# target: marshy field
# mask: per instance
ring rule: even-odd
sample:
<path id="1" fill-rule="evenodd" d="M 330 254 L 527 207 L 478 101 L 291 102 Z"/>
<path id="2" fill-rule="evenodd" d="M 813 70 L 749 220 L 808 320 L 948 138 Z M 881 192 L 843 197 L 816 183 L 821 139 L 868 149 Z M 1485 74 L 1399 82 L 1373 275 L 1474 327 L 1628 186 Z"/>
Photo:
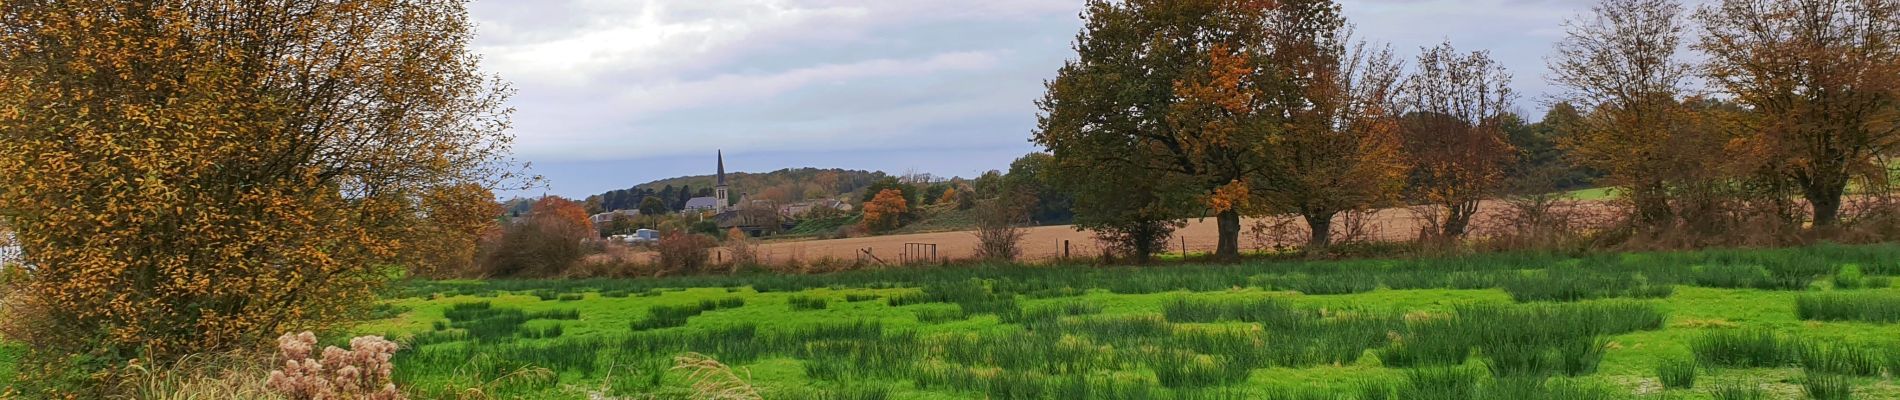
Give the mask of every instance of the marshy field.
<path id="1" fill-rule="evenodd" d="M 1900 368 L 1900 291 L 1891 287 L 1890 276 L 1900 275 L 1900 246 L 1821 245 L 1803 248 L 1588 255 L 1492 254 L 1433 259 L 1320 261 L 1261 261 L 1238 265 L 1122 267 L 1004 265 L 861 271 L 812 276 L 753 276 L 620 280 L 421 281 L 397 286 L 358 333 L 386 335 L 405 345 L 395 358 L 396 382 L 421 397 L 458 397 L 473 388 L 494 398 L 691 398 L 713 390 L 754 391 L 768 399 L 1076 399 L 1532 399 L 1678 398 L 1683 399 L 1900 398 L 1891 378 Z"/>

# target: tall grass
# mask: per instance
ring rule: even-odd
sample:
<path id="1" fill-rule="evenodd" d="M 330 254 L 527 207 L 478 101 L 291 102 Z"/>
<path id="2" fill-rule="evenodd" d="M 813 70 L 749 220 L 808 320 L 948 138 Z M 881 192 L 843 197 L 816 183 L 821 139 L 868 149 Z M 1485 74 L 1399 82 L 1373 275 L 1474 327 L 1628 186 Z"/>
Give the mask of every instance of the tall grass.
<path id="1" fill-rule="evenodd" d="M 1789 360 L 1788 355 L 1793 345 L 1788 340 L 1770 331 L 1762 330 L 1716 330 L 1691 339 L 1690 344 L 1691 350 L 1697 361 L 1703 365 L 1721 367 L 1752 368 L 1767 368 L 1784 366 Z"/>
<path id="2" fill-rule="evenodd" d="M 1689 360 L 1673 359 L 1663 360 L 1657 367 L 1657 375 L 1660 383 L 1666 389 L 1694 389 L 1698 371 L 1698 367 L 1695 362 Z"/>
<path id="3" fill-rule="evenodd" d="M 1853 388 L 1850 381 L 1844 376 L 1809 371 L 1805 373 L 1800 382 L 1803 394 L 1809 399 L 1818 400 L 1847 400 L 1853 398 Z"/>
<path id="4" fill-rule="evenodd" d="M 1799 318 L 1806 320 L 1835 321 L 1852 321 L 1882 323 L 1900 322 L 1900 295 L 1885 293 L 1827 292 L 1823 293 L 1804 293 L 1796 296 L 1796 313 Z"/>

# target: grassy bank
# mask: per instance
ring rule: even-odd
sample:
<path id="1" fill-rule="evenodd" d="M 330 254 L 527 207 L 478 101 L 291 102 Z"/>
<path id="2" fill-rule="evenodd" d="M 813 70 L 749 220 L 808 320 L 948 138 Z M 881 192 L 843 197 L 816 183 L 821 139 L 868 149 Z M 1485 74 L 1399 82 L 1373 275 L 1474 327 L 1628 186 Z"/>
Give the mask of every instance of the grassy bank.
<path id="1" fill-rule="evenodd" d="M 396 359 L 399 382 L 425 398 L 473 389 L 508 398 L 573 398 L 687 394 L 689 374 L 672 370 L 674 356 L 695 351 L 725 362 L 769 398 L 1298 398 L 1330 391 L 1356 398 L 1607 398 L 1713 398 L 1718 391 L 1762 390 L 1769 398 L 1796 398 L 1811 385 L 1845 383 L 1861 398 L 1900 398 L 1900 390 L 1880 376 L 1900 362 L 1900 328 L 1872 309 L 1900 294 L 1882 284 L 1834 287 L 1846 265 L 1864 282 L 1900 273 L 1900 246 L 1824 246 L 1795 249 L 1597 255 L 1583 258 L 1509 253 L 1434 260 L 1380 260 L 1125 268 L 991 266 L 947 269 L 865 271 L 819 276 L 698 277 L 651 280 L 413 282 L 389 296 L 390 317 L 363 325 L 359 332 L 387 334 L 410 344 Z M 1776 348 L 1709 345 L 1734 332 L 1768 332 L 1781 340 Z M 1735 364 L 1716 361 L 1766 351 L 1768 362 Z M 1664 390 L 1659 375 L 1672 375 L 1672 388 L 1694 381 L 1688 388 Z M 1688 374 L 1680 365 L 1704 360 Z M 1797 313 L 1797 305 L 1826 312 Z"/>

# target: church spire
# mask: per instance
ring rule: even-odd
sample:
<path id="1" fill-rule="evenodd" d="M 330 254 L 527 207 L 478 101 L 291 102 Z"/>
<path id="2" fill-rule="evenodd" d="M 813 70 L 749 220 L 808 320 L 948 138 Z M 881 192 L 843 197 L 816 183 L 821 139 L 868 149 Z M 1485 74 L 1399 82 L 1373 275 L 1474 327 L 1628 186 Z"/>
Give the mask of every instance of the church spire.
<path id="1" fill-rule="evenodd" d="M 726 186 L 725 171 L 723 160 L 723 150 L 718 150 L 717 186 Z"/>

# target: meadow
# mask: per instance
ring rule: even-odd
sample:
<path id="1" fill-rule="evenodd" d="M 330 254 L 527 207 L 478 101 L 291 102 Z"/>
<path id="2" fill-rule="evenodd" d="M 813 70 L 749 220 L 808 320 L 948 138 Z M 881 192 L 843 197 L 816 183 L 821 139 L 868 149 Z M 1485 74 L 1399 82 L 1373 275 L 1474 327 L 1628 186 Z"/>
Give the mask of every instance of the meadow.
<path id="1" fill-rule="evenodd" d="M 1564 255 L 1509 253 L 1426 259 L 1318 261 L 1259 261 L 1237 265 L 1177 265 L 1126 267 L 993 265 L 857 271 L 824 275 L 757 275 L 615 280 L 416 281 L 397 286 L 358 333 L 387 335 L 406 345 L 395 358 L 397 382 L 420 398 L 456 397 L 474 388 L 493 398 L 688 398 L 706 375 L 675 368 L 679 355 L 699 354 L 729 366 L 734 375 L 767 399 L 1072 399 L 1580 399 L 1677 398 L 1681 399 L 1900 398 L 1900 389 L 1888 377 L 1900 373 L 1900 295 L 1889 278 L 1900 273 L 1900 246 L 1821 245 L 1794 249 Z"/>

